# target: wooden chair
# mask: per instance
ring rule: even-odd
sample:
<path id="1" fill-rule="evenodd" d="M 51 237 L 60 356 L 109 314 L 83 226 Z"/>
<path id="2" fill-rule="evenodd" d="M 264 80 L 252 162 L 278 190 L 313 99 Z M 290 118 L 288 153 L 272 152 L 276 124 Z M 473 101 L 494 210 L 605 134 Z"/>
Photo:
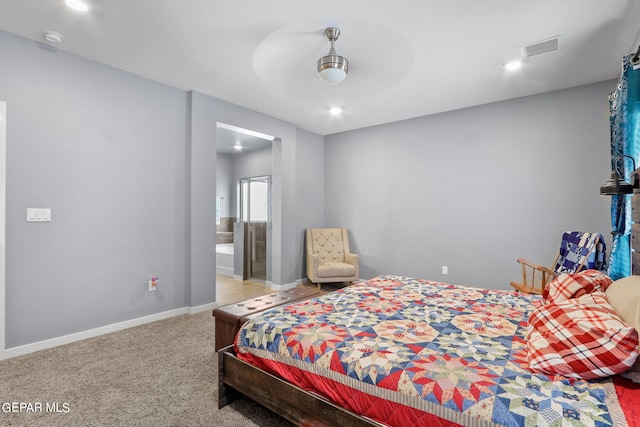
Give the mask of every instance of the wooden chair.
<path id="1" fill-rule="evenodd" d="M 532 294 L 542 294 L 548 283 L 563 273 L 572 274 L 588 269 L 604 270 L 606 264 L 605 260 L 606 248 L 602 235 L 595 233 L 589 233 L 575 231 L 563 233 L 558 255 L 550 268 L 533 263 L 523 258 L 519 258 L 517 262 L 521 264 L 522 272 L 522 283 L 511 281 L 510 285 L 521 292 Z"/>

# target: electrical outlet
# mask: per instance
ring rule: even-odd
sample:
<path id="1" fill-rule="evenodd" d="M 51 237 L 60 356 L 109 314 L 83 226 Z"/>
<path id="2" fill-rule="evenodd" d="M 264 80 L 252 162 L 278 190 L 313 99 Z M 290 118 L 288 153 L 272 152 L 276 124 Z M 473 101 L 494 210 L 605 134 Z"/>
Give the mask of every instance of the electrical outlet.
<path id="1" fill-rule="evenodd" d="M 447 275 L 448 273 L 448 267 L 446 266 L 442 266 L 442 273 L 443 275 Z"/>
<path id="2" fill-rule="evenodd" d="M 156 277 L 152 277 L 148 282 L 149 289 L 150 293 L 151 291 L 155 291 L 158 283 L 158 278 Z"/>

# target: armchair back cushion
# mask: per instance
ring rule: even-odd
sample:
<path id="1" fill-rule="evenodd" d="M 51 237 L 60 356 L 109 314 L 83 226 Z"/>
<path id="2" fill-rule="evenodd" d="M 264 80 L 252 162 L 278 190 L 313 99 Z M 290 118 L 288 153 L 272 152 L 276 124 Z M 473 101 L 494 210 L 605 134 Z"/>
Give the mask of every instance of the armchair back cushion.
<path id="1" fill-rule="evenodd" d="M 351 253 L 349 243 L 347 228 L 315 228 L 317 229 L 306 229 L 307 269 L 307 275 L 312 283 L 341 282 L 352 282 L 358 280 L 359 276 L 359 256 Z"/>
<path id="2" fill-rule="evenodd" d="M 312 250 L 314 254 L 318 255 L 321 262 L 344 262 L 345 258 L 345 244 L 348 246 L 348 242 L 344 243 L 343 236 L 343 232 L 341 228 L 328 228 L 326 229 L 310 229 Z"/>

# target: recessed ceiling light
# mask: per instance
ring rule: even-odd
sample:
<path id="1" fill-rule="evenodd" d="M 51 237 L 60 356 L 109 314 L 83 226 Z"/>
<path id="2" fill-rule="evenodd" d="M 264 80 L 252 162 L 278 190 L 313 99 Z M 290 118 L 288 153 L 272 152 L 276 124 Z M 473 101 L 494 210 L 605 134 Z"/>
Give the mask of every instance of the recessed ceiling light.
<path id="1" fill-rule="evenodd" d="M 80 0 L 66 0 L 65 2 L 67 6 L 77 11 L 79 11 L 84 12 L 88 10 L 88 8 L 87 4 Z"/>
<path id="2" fill-rule="evenodd" d="M 233 146 L 234 150 L 236 151 L 240 151 L 242 150 L 242 146 L 240 144 L 236 143 L 237 144 Z"/>
<path id="3" fill-rule="evenodd" d="M 504 64 L 504 66 L 505 70 L 510 71 L 515 71 L 521 68 L 522 66 L 523 65 L 521 60 L 514 60 Z"/>
<path id="4" fill-rule="evenodd" d="M 334 116 L 337 116 L 342 114 L 342 109 L 339 107 L 333 107 L 329 109 L 329 113 Z"/>

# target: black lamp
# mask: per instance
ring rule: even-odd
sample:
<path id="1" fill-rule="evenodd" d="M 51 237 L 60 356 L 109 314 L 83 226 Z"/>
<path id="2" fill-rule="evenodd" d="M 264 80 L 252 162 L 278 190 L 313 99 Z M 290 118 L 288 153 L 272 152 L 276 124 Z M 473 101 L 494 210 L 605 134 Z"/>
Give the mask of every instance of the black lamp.
<path id="1" fill-rule="evenodd" d="M 634 185 L 628 182 L 624 178 L 624 162 L 620 162 L 620 160 L 624 160 L 624 158 L 628 158 L 632 160 L 634 173 L 635 172 L 636 166 L 634 158 L 627 155 L 621 155 L 614 158 L 613 163 L 613 168 L 610 179 L 604 185 L 600 187 L 600 195 L 620 195 L 633 193 L 634 188 L 638 188 L 637 182 L 637 178 L 633 176 Z M 622 174 L 618 172 L 619 163 L 622 163 Z"/>
<path id="2" fill-rule="evenodd" d="M 639 45 L 637 50 L 634 56 L 632 57 L 630 62 L 635 65 L 636 64 L 639 62 L 640 62 L 640 45 Z"/>

